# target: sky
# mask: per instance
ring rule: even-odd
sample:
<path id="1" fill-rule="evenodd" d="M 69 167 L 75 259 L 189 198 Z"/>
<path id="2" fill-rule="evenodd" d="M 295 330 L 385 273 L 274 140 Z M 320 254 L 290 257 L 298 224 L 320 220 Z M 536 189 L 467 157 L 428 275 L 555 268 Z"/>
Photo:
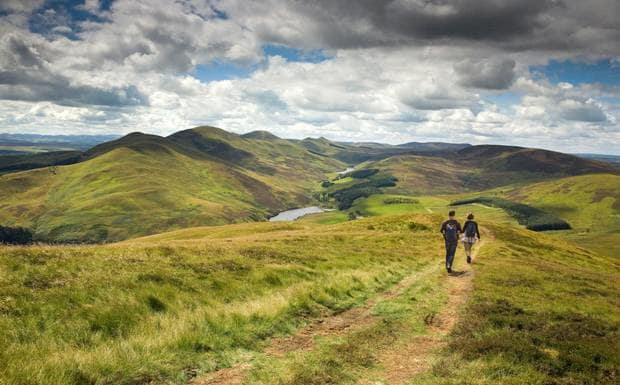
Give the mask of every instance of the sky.
<path id="1" fill-rule="evenodd" d="M 614 0 L 289 0 L 0 0 L 0 132 L 54 134 L 122 134 L 138 131 L 162 135 L 201 125 L 211 125 L 239 133 L 263 129 L 285 138 L 323 137 L 340 141 L 371 141 L 391 143 L 430 141 L 507 144 L 546 148 L 567 152 L 620 153 L 620 1 Z"/>

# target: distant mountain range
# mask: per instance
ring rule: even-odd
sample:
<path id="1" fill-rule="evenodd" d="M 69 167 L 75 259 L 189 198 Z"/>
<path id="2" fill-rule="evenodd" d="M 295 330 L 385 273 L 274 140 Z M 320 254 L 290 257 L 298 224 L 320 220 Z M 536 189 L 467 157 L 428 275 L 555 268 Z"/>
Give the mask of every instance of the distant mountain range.
<path id="1" fill-rule="evenodd" d="M 113 241 L 185 227 L 262 220 L 281 210 L 313 203 L 315 194 L 321 190 L 321 181 L 350 166 L 377 169 L 398 181 L 389 191 L 412 194 L 462 192 L 526 181 L 546 180 L 550 178 L 593 173 L 619 173 L 618 168 L 610 163 L 550 151 L 509 146 L 473 146 L 466 144 L 432 143 L 409 143 L 397 146 L 368 143 L 336 143 L 320 137 L 297 140 L 282 139 L 268 132 L 260 131 L 239 135 L 218 128 L 205 126 L 177 132 L 166 137 L 137 133 L 101 143 L 89 149 L 0 157 L 0 193 L 0 225 L 30 227 L 40 239 L 60 241 Z"/>
<path id="2" fill-rule="evenodd" d="M 582 158 L 601 161 L 612 163 L 620 165 L 620 155 L 614 155 L 596 154 L 587 153 L 583 154 L 573 154 Z"/>
<path id="3" fill-rule="evenodd" d="M 20 155 L 56 151 L 85 150 L 98 144 L 119 138 L 119 135 L 50 135 L 28 134 L 22 134 L 0 133 L 0 155 Z"/>

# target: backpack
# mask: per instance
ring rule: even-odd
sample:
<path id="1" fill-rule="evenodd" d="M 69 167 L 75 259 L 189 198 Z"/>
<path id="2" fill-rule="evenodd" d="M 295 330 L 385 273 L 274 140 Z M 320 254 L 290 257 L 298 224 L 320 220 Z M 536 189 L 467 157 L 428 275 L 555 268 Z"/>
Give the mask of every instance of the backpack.
<path id="1" fill-rule="evenodd" d="M 474 222 L 468 222 L 465 227 L 465 236 L 469 238 L 471 238 L 475 237 L 476 233 L 476 226 Z"/>
<path id="2" fill-rule="evenodd" d="M 445 233 L 445 239 L 448 241 L 455 241 L 458 239 L 458 235 L 456 223 L 448 222 L 447 224 L 446 222 Z"/>

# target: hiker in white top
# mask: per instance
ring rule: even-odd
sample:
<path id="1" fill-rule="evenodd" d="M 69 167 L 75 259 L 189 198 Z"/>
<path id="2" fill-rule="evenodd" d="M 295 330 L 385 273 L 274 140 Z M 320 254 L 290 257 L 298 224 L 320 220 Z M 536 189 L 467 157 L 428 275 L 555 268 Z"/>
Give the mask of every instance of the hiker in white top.
<path id="1" fill-rule="evenodd" d="M 463 224 L 463 231 L 462 240 L 467 258 L 467 263 L 471 263 L 472 259 L 471 258 L 472 248 L 476 241 L 480 239 L 480 235 L 477 222 L 474 221 L 474 215 L 470 212 L 467 217 L 467 221 Z"/>

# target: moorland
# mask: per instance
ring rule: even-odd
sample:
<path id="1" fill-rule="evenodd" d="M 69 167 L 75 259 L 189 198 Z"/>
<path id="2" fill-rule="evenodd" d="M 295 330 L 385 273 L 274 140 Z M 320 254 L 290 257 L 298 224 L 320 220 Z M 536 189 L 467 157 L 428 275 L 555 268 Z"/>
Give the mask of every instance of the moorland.
<path id="1" fill-rule="evenodd" d="M 0 245 L 0 384 L 369 384 L 616 384 L 620 373 L 619 333 L 620 171 L 614 163 L 545 150 L 510 146 L 433 143 L 382 144 L 333 142 L 324 138 L 282 139 L 262 130 L 240 135 L 213 127 L 197 127 L 164 137 L 137 133 L 67 153 L 53 152 L 0 157 L 0 225 L 31 232 L 33 245 Z M 483 229 L 473 265 L 466 265 L 459 249 L 455 275 L 445 274 L 439 225 L 450 208 L 460 217 L 472 211 Z M 276 212 L 315 204 L 332 210 L 288 222 L 267 222 Z"/>

